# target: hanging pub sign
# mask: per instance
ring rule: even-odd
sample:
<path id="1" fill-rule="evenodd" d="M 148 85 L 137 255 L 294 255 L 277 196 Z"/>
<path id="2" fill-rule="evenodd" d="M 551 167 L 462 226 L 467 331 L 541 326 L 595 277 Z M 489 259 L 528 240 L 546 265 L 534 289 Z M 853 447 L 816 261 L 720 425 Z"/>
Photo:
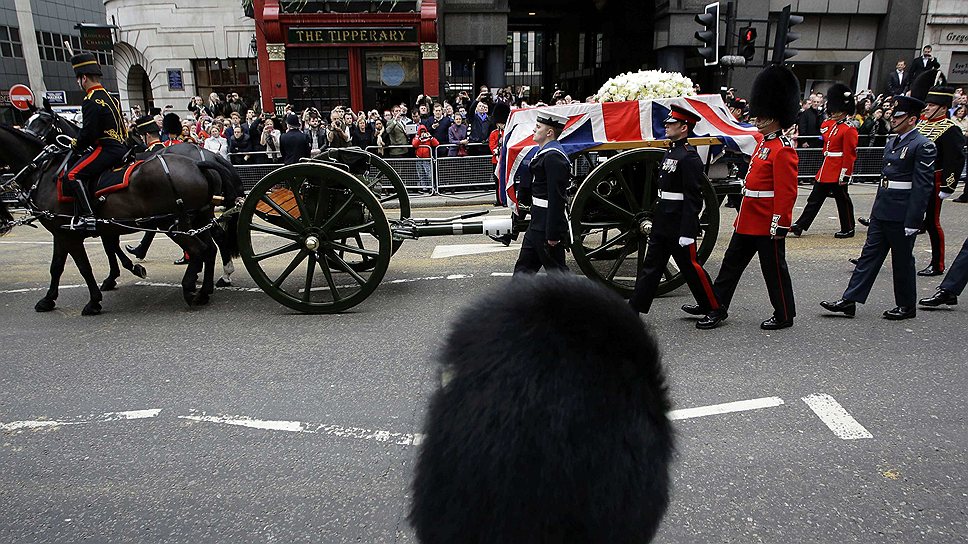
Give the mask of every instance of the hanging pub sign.
<path id="1" fill-rule="evenodd" d="M 335 28 L 296 28 L 288 29 L 289 44 L 385 44 L 414 43 L 418 41 L 417 30 L 413 28 L 349 28 L 345 27 Z"/>
<path id="2" fill-rule="evenodd" d="M 80 30 L 81 48 L 85 50 L 108 51 L 113 51 L 113 33 L 112 35 L 113 26 L 104 26 L 80 24 L 76 28 Z"/>

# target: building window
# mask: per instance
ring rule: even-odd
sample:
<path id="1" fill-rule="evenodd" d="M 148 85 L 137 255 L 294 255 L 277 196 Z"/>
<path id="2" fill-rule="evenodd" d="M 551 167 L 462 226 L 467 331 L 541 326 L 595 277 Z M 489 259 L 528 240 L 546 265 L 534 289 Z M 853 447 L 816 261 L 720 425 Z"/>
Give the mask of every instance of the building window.
<path id="1" fill-rule="evenodd" d="M 20 36 L 19 29 L 14 27 L 0 26 L 0 56 L 14 58 L 23 58 L 23 50 Z"/>
<path id="2" fill-rule="evenodd" d="M 208 102 L 208 96 L 213 92 L 217 92 L 222 98 L 231 93 L 238 93 L 242 101 L 246 104 L 251 104 L 259 98 L 259 84 L 257 62 L 256 58 L 236 58 L 232 59 L 200 59 L 192 60 L 192 67 L 196 84 L 196 93 Z"/>
<path id="3" fill-rule="evenodd" d="M 75 55 L 82 52 L 94 54 L 100 66 L 113 66 L 113 51 L 89 51 L 81 49 L 80 37 L 48 32 L 36 31 L 36 37 L 41 60 L 56 62 L 70 62 L 71 52 L 64 43 L 69 43 Z M 17 36 L 19 42 L 19 32 Z"/>
<path id="4" fill-rule="evenodd" d="M 289 101 L 297 112 L 314 106 L 322 112 L 329 111 L 337 105 L 347 106 L 350 102 L 350 94 L 348 52 L 347 48 L 321 47 L 293 47 L 286 50 L 286 62 L 289 92 Z M 400 69 L 392 68 L 388 76 L 398 85 L 402 85 L 407 78 L 408 70 L 404 67 Z M 368 64 L 368 69 L 373 69 L 381 64 L 371 60 Z M 395 81 L 399 77 L 404 78 L 399 82 Z"/>

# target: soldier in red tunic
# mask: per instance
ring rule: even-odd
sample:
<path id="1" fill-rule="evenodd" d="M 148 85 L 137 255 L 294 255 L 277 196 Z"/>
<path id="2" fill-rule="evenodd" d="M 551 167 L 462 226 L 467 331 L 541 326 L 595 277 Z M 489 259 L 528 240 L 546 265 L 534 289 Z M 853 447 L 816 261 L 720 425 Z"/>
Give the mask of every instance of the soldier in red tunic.
<path id="1" fill-rule="evenodd" d="M 840 224 L 840 231 L 834 234 L 834 238 L 849 238 L 854 236 L 855 231 L 853 206 L 847 190 L 853 171 L 858 141 L 858 133 L 852 122 L 855 106 L 852 90 L 845 85 L 838 83 L 831 86 L 827 93 L 827 109 L 830 117 L 822 124 L 820 132 L 823 139 L 823 149 L 824 161 L 816 176 L 816 183 L 808 198 L 805 208 L 790 230 L 794 235 L 799 236 L 810 227 L 826 198 L 832 193 L 836 202 Z"/>
<path id="2" fill-rule="evenodd" d="M 762 135 L 753 153 L 745 184 L 743 201 L 714 288 L 720 308 L 709 313 L 697 323 L 697 328 L 712 329 L 727 318 L 727 310 L 740 278 L 754 255 L 758 256 L 774 312 L 772 317 L 760 323 L 765 331 L 792 327 L 795 314 L 794 295 L 785 257 L 785 236 L 792 223 L 792 213 L 797 195 L 798 156 L 792 141 L 782 135 L 782 130 L 795 124 L 799 105 L 800 84 L 790 69 L 776 64 L 765 69 L 754 81 L 750 102 L 750 118 Z"/>

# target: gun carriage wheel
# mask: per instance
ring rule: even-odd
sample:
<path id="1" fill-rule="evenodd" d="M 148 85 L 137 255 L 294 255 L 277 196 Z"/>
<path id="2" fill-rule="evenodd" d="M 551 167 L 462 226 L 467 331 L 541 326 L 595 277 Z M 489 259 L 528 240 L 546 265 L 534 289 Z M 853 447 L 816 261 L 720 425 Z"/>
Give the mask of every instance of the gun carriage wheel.
<path id="1" fill-rule="evenodd" d="M 660 163 L 664 155 L 662 149 L 646 148 L 626 151 L 614 156 L 596 167 L 579 186 L 571 205 L 571 220 L 574 239 L 573 256 L 584 275 L 605 284 L 626 297 L 630 296 L 634 288 L 636 276 L 644 260 L 655 208 L 658 200 L 658 179 Z M 700 263 L 705 262 L 715 246 L 719 228 L 719 198 L 707 179 L 702 184 L 703 208 L 700 217 L 701 232 L 698 241 L 697 256 Z M 684 283 L 685 278 L 671 258 L 658 289 L 657 294 L 668 293 Z"/>
<path id="2" fill-rule="evenodd" d="M 240 211 L 239 236 L 242 260 L 248 272 L 260 288 L 281 304 L 303 313 L 334 313 L 344 311 L 360 303 L 375 290 L 387 270 L 394 246 L 387 216 L 369 184 L 336 166 L 321 162 L 308 162 L 280 168 L 259 181 L 248 195 Z"/>

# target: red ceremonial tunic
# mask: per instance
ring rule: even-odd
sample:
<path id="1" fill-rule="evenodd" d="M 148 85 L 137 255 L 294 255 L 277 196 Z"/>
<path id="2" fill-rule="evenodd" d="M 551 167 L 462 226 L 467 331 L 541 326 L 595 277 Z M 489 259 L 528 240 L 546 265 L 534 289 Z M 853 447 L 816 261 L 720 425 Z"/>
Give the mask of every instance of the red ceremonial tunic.
<path id="1" fill-rule="evenodd" d="M 858 132 L 846 116 L 842 121 L 826 120 L 821 127 L 821 133 L 823 140 L 824 161 L 816 176 L 817 183 L 838 183 L 844 178 L 852 176 L 858 142 Z"/>
<path id="2" fill-rule="evenodd" d="M 788 229 L 792 223 L 792 214 L 798 191 L 797 175 L 798 171 L 798 156 L 792 141 L 778 131 L 765 136 L 758 143 L 752 155 L 749 170 L 745 181 L 744 196 L 739 213 L 734 223 L 735 233 L 742 234 L 768 236 L 775 235 L 777 227 Z"/>

